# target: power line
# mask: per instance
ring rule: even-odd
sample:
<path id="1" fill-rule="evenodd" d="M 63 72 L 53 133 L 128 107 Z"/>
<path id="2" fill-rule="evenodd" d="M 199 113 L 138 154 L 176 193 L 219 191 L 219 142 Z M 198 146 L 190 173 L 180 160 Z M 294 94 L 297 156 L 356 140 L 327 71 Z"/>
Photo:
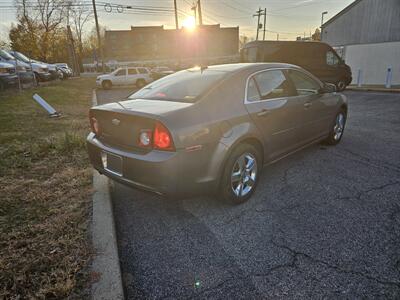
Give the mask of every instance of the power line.
<path id="1" fill-rule="evenodd" d="M 224 1 L 222 1 L 225 5 L 235 10 L 243 12 L 247 14 L 251 14 L 252 13 L 248 11 L 241 8 L 236 7 L 229 4 Z"/>

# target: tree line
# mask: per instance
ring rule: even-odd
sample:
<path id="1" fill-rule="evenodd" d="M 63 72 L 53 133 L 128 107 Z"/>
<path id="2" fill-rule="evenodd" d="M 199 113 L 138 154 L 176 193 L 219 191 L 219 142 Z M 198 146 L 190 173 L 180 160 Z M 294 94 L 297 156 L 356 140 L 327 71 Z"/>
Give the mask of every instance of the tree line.
<path id="1" fill-rule="evenodd" d="M 68 46 L 73 44 L 75 52 L 81 65 L 83 57 L 93 57 L 94 51 L 97 51 L 97 38 L 95 29 L 87 30 L 93 19 L 93 14 L 91 6 L 77 0 L 16 0 L 15 3 L 17 10 L 17 23 L 11 25 L 9 34 L 10 48 L 23 53 L 32 58 L 47 62 L 69 62 L 70 55 Z M 72 42 L 69 37 L 67 29 L 69 25 L 72 35 Z"/>

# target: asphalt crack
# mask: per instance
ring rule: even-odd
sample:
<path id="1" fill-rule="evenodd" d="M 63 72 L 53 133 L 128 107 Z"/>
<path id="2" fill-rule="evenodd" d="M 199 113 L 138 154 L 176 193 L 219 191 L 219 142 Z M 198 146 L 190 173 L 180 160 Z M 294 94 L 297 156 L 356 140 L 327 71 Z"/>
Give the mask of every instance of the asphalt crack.
<path id="1" fill-rule="evenodd" d="M 348 196 L 343 196 L 336 198 L 339 200 L 347 200 L 354 199 L 361 200 L 361 197 L 365 194 L 367 194 L 374 191 L 382 190 L 390 186 L 394 186 L 395 185 L 400 184 L 400 181 L 395 181 L 397 182 L 393 182 L 384 184 L 364 190 L 360 191 L 358 191 L 356 195 Z"/>
<path id="2" fill-rule="evenodd" d="M 330 153 L 341 158 L 343 158 L 351 160 L 362 164 L 369 167 L 374 167 L 378 169 L 387 169 L 396 172 L 400 172 L 400 167 L 396 165 L 383 161 L 375 161 L 368 157 L 354 152 L 350 150 L 343 148 L 338 150 L 338 152 L 334 151 Z M 346 153 L 347 153 L 355 157 L 355 158 L 352 158 L 345 155 L 343 155 L 339 152 Z"/>
<path id="3" fill-rule="evenodd" d="M 351 275 L 360 276 L 369 280 L 375 281 L 380 284 L 384 285 L 388 285 L 395 286 L 400 288 L 400 281 L 395 281 L 383 280 L 360 271 L 353 270 L 334 265 L 326 261 L 313 257 L 306 253 L 295 250 L 286 245 L 279 244 L 272 239 L 271 243 L 278 248 L 287 250 L 292 256 L 292 263 L 286 266 L 292 266 L 296 267 L 295 263 L 298 256 L 302 256 L 313 262 L 321 264 L 340 273 L 351 274 Z M 270 273 L 269 271 L 266 276 Z"/>

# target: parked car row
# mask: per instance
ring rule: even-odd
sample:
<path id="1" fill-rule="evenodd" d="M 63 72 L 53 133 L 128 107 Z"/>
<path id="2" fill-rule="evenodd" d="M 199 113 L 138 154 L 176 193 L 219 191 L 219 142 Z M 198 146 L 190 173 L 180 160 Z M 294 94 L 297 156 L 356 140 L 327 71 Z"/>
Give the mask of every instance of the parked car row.
<path id="1" fill-rule="evenodd" d="M 66 79 L 72 76 L 73 74 L 72 70 L 64 63 L 50 64 L 32 59 L 17 51 L 12 50 L 8 51 L 0 48 L 0 77 L 1 75 L 0 84 L 0 90 L 2 90 L 18 86 L 21 82 L 22 85 L 29 84 L 37 85 L 39 81 L 42 82 L 60 79 Z"/>

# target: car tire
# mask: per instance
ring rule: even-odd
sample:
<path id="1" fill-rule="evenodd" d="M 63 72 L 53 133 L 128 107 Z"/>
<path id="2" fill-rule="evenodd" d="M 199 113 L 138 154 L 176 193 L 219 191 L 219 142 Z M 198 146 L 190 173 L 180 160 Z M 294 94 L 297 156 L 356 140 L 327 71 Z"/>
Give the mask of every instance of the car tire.
<path id="1" fill-rule="evenodd" d="M 143 79 L 138 79 L 136 82 L 136 87 L 140 89 L 141 88 L 145 86 L 146 85 L 146 81 Z"/>
<path id="2" fill-rule="evenodd" d="M 112 87 L 112 82 L 108 80 L 106 80 L 101 83 L 101 84 L 104 90 L 105 89 L 111 89 Z"/>
<path id="3" fill-rule="evenodd" d="M 261 153 L 257 148 L 249 144 L 240 144 L 231 153 L 224 167 L 220 188 L 220 196 L 227 202 L 233 204 L 240 204 L 246 202 L 252 195 L 257 185 L 262 165 Z"/>
<path id="4" fill-rule="evenodd" d="M 346 112 L 342 109 L 336 115 L 332 125 L 331 126 L 330 132 L 328 137 L 325 141 L 326 144 L 330 145 L 334 145 L 338 144 L 341 140 L 342 139 L 346 123 L 347 117 L 347 116 Z"/>
<path id="5" fill-rule="evenodd" d="M 37 85 L 38 87 L 40 81 L 41 83 L 42 81 L 39 75 L 37 75 L 39 74 L 35 72 L 34 74 L 36 79 Z"/>
<path id="6" fill-rule="evenodd" d="M 335 84 L 336 86 L 336 88 L 338 92 L 344 91 L 345 90 L 347 85 L 346 84 L 345 80 L 341 79 Z"/>
<path id="7" fill-rule="evenodd" d="M 36 74 L 34 73 L 33 72 L 32 84 L 34 87 L 38 87 L 39 86 L 39 82 Z"/>

